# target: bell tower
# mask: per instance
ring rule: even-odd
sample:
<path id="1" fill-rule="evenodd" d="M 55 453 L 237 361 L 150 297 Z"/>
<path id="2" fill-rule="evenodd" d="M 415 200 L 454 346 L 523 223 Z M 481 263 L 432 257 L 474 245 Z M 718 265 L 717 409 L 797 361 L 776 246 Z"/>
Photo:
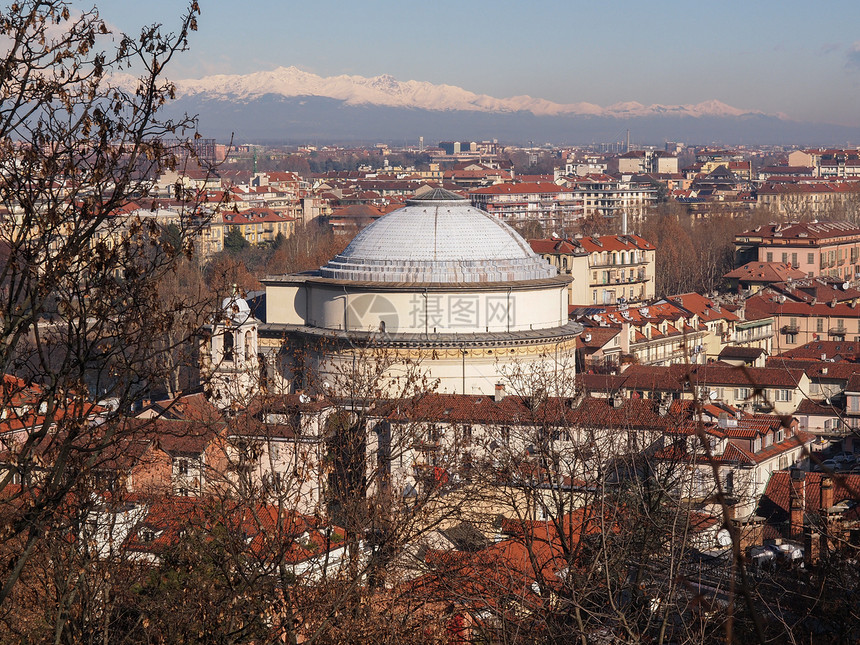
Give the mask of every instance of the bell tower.
<path id="1" fill-rule="evenodd" d="M 260 321 L 254 317 L 246 300 L 242 298 L 234 284 L 234 294 L 224 299 L 211 327 L 211 335 L 204 345 L 202 356 L 202 376 L 210 391 L 212 402 L 221 409 L 231 408 L 238 409 L 244 408 L 251 397 L 259 391 L 260 379 L 260 364 L 258 356 L 258 330 Z"/>

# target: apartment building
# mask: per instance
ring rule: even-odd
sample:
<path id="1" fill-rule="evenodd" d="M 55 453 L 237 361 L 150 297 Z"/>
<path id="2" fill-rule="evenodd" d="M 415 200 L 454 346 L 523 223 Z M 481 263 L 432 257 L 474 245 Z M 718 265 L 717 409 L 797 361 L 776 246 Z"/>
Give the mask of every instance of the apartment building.
<path id="1" fill-rule="evenodd" d="M 582 198 L 577 191 L 548 182 L 539 183 L 531 182 L 514 184 L 508 183 L 484 187 L 471 191 L 469 195 L 472 205 L 493 215 L 512 225 L 517 225 L 533 221 L 540 223 L 546 229 L 565 229 L 582 216 Z"/>
<path id="2" fill-rule="evenodd" d="M 571 275 L 575 279 L 569 286 L 569 305 L 612 305 L 618 303 L 638 303 L 654 298 L 655 292 L 656 246 L 636 235 L 612 235 L 608 236 L 558 239 L 554 238 L 529 240 L 532 249 L 557 268 L 561 274 Z"/>
<path id="3" fill-rule="evenodd" d="M 801 270 L 808 276 L 829 276 L 849 280 L 860 274 L 860 228 L 850 222 L 840 221 L 812 221 L 803 222 L 771 223 L 735 236 L 735 263 L 737 267 L 751 261 L 790 263 L 792 267 Z"/>
<path id="4" fill-rule="evenodd" d="M 837 178 L 860 177 L 860 150 L 854 149 L 808 149 L 795 151 L 788 155 L 788 166 L 806 166 L 812 168 L 814 176 L 825 178 Z"/>
<path id="5" fill-rule="evenodd" d="M 653 150 L 638 150 L 628 152 L 609 160 L 608 166 L 609 172 L 620 174 L 675 174 L 679 172 L 678 157 L 665 151 Z"/>
<path id="6" fill-rule="evenodd" d="M 808 302 L 800 302 L 789 300 L 785 294 L 765 290 L 747 300 L 745 309 L 747 319 L 751 320 L 772 318 L 778 331 L 774 339 L 774 351 L 779 352 L 819 340 L 842 341 L 860 341 L 860 311 L 856 299 L 848 303 L 840 303 L 835 299 L 828 302 L 819 302 L 814 299 Z"/>
<path id="7" fill-rule="evenodd" d="M 647 306 L 607 308 L 599 313 L 587 313 L 578 320 L 586 326 L 581 337 L 588 343 L 591 329 L 619 329 L 617 352 L 602 351 L 608 358 L 605 363 L 612 361 L 616 365 L 627 362 L 643 365 L 704 364 L 706 359 L 706 347 L 709 330 L 698 316 L 672 302 L 662 301 Z"/>
<path id="8" fill-rule="evenodd" d="M 860 181 L 853 179 L 849 181 L 798 181 L 794 182 L 768 181 L 756 190 L 756 202 L 758 206 L 769 209 L 785 218 L 793 218 L 806 217 L 823 218 L 857 203 L 860 192 Z"/>
<path id="9" fill-rule="evenodd" d="M 744 324 L 742 309 L 728 306 L 716 300 L 697 293 L 692 292 L 669 297 L 668 300 L 679 305 L 688 311 L 697 315 L 700 321 L 710 331 L 705 341 L 703 350 L 707 358 L 715 360 L 728 348 L 737 346 L 764 350 L 764 354 L 770 354 L 772 347 L 773 321 L 764 320 L 762 324 L 753 326 Z"/>
<path id="10" fill-rule="evenodd" d="M 219 221 L 213 221 L 209 226 L 213 229 L 221 228 L 221 234 L 216 236 L 223 240 L 231 228 L 237 228 L 250 244 L 273 243 L 279 234 L 290 238 L 295 228 L 295 217 L 280 213 L 268 208 L 254 208 L 236 213 L 224 213 L 220 216 Z"/>
<path id="11" fill-rule="evenodd" d="M 641 221 L 644 217 L 648 208 L 657 202 L 657 188 L 650 184 L 637 184 L 630 181 L 604 174 L 591 174 L 583 177 L 571 178 L 570 182 L 581 199 L 583 217 L 597 217 L 612 218 L 619 222 L 625 213 L 631 223 Z"/>

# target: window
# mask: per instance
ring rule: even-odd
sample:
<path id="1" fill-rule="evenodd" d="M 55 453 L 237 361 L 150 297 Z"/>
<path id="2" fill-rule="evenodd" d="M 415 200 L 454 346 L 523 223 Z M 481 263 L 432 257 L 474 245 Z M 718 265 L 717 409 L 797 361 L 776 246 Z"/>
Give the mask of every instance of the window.
<path id="1" fill-rule="evenodd" d="M 770 263 L 771 262 L 773 262 L 773 253 L 771 252 L 767 252 L 766 255 L 766 261 Z"/>
<path id="2" fill-rule="evenodd" d="M 753 452 L 758 452 L 760 451 L 762 446 L 761 438 L 762 437 L 758 436 L 754 439 L 753 446 Z"/>
<path id="3" fill-rule="evenodd" d="M 749 388 L 735 388 L 735 399 L 739 401 L 748 399 L 750 395 Z"/>
<path id="4" fill-rule="evenodd" d="M 784 428 L 781 427 L 777 430 L 775 438 L 776 443 L 781 443 L 784 439 Z"/>
<path id="5" fill-rule="evenodd" d="M 816 331 L 819 332 L 823 332 L 824 328 L 824 319 L 822 318 L 817 318 L 816 321 Z"/>
<path id="6" fill-rule="evenodd" d="M 795 344 L 797 341 L 797 334 L 790 333 L 786 335 L 786 344 Z"/>
<path id="7" fill-rule="evenodd" d="M 188 475 L 188 462 L 186 458 L 178 460 L 177 468 L 179 475 Z"/>
<path id="8" fill-rule="evenodd" d="M 807 259 L 807 263 L 810 265 L 814 265 L 815 262 L 814 253 L 808 253 Z"/>
<path id="9" fill-rule="evenodd" d="M 796 268 L 798 267 L 798 255 L 796 252 L 792 253 L 792 266 Z"/>
<path id="10" fill-rule="evenodd" d="M 464 425 L 463 428 L 463 443 L 467 446 L 471 444 L 472 440 L 472 425 Z"/>
<path id="11" fill-rule="evenodd" d="M 783 252 L 781 255 L 781 259 L 782 263 L 787 264 L 788 262 L 788 254 L 787 252 Z"/>
<path id="12" fill-rule="evenodd" d="M 845 328 L 844 323 L 844 319 L 837 319 L 837 329 L 843 332 Z"/>
<path id="13" fill-rule="evenodd" d="M 776 391 L 776 402 L 790 402 L 792 399 L 792 391 L 788 389 L 780 389 Z"/>
<path id="14" fill-rule="evenodd" d="M 249 329 L 245 335 L 244 341 L 245 359 L 246 361 L 250 361 L 252 358 L 253 343 L 252 340 L 252 333 Z"/>
<path id="15" fill-rule="evenodd" d="M 224 332 L 223 339 L 223 359 L 226 361 L 234 361 L 234 339 L 233 332 L 228 330 Z"/>

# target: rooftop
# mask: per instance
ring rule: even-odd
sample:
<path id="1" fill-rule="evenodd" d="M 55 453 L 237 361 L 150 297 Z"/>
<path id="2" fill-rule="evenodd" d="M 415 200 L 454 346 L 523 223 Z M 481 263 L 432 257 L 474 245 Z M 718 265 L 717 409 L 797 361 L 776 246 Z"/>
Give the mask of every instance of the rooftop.
<path id="1" fill-rule="evenodd" d="M 533 252 L 526 241 L 509 226 L 493 216 L 471 206 L 467 200 L 452 192 L 437 188 L 407 200 L 407 205 L 378 219 L 356 236 L 349 246 L 320 270 L 321 277 L 347 281 L 360 281 L 376 283 L 429 283 L 452 284 L 539 280 L 557 276 L 557 270 Z"/>

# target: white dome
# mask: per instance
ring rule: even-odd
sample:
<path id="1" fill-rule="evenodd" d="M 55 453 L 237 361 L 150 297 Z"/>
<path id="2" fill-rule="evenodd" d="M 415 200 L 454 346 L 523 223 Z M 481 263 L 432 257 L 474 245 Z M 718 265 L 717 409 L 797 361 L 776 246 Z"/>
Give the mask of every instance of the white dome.
<path id="1" fill-rule="evenodd" d="M 346 249 L 319 271 L 323 277 L 341 280 L 390 283 L 478 283 L 537 280 L 557 276 L 557 270 L 533 252 L 528 243 L 507 224 L 470 205 L 467 200 L 449 191 L 437 189 L 407 201 L 407 206 L 382 217 L 360 232 Z"/>
<path id="2" fill-rule="evenodd" d="M 236 324 L 241 325 L 252 318 L 250 307 L 246 300 L 239 296 L 237 292 L 223 299 L 221 308 L 225 319 L 229 319 Z"/>

